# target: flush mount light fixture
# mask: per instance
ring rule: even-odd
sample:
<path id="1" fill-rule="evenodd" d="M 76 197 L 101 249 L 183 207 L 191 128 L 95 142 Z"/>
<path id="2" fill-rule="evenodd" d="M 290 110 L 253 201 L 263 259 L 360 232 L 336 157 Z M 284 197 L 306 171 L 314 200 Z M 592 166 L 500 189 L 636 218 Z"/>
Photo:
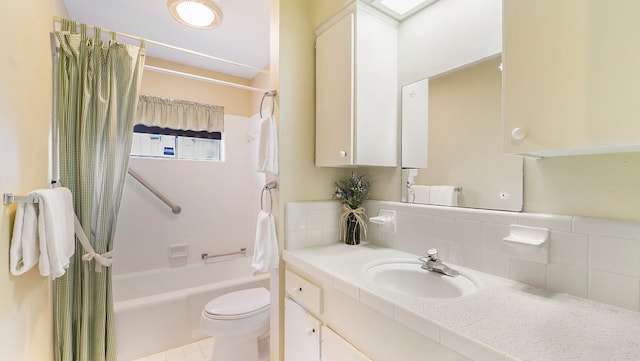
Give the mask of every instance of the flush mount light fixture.
<path id="1" fill-rule="evenodd" d="M 222 19 L 222 12 L 218 6 L 211 0 L 168 0 L 167 5 L 172 16 L 180 22 L 190 27 L 198 29 L 212 29 L 218 26 Z"/>
<path id="2" fill-rule="evenodd" d="M 437 1 L 438 0 L 370 0 L 371 5 L 388 14 L 395 18 L 397 20 L 401 21 L 407 18 L 413 14 Z"/>

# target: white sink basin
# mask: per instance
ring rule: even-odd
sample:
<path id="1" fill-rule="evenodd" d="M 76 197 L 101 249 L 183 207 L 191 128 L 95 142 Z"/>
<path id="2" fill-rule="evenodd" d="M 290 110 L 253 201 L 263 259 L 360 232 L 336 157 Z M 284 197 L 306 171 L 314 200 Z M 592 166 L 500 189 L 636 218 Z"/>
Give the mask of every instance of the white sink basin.
<path id="1" fill-rule="evenodd" d="M 420 261 L 411 259 L 392 259 L 388 260 L 383 260 L 368 264 L 363 269 L 364 276 L 372 283 L 388 291 L 411 296 L 427 298 L 449 298 L 462 297 L 477 292 L 477 286 L 474 282 L 461 272 L 457 277 L 452 277 L 422 269 Z"/>

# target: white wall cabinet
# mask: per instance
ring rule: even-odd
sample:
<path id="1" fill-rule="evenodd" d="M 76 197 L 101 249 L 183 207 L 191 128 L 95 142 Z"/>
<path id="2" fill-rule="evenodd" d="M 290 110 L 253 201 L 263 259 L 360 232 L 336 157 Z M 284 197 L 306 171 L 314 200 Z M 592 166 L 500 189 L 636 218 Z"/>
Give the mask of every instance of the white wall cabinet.
<path id="1" fill-rule="evenodd" d="M 367 165 L 372 166 L 396 166 L 398 162 L 397 147 L 397 105 L 398 99 L 397 72 L 397 23 L 392 20 L 361 4 L 356 4 L 325 23 L 316 32 L 316 166 L 327 167 Z"/>
<path id="2" fill-rule="evenodd" d="M 640 65 L 640 22 L 636 19 L 640 9 L 640 2 L 633 0 L 616 1 L 614 6 L 611 2 L 591 0 L 524 0 L 526 1 L 504 1 L 503 106 L 504 151 L 508 153 L 546 156 L 599 153 L 640 150 Z"/>

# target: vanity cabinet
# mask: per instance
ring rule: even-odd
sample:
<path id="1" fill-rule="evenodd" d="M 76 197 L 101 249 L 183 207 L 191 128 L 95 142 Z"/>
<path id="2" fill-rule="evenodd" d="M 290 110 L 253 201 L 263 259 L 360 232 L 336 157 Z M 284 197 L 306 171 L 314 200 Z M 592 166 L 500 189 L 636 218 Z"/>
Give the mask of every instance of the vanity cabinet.
<path id="1" fill-rule="evenodd" d="M 372 361 L 372 359 L 363 354 L 352 345 L 328 327 L 322 326 L 321 361 Z"/>
<path id="2" fill-rule="evenodd" d="M 398 99 L 397 72 L 397 23 L 363 4 L 357 3 L 330 20 L 316 31 L 316 145 L 315 165 L 321 167 L 358 166 L 396 166 L 398 162 L 397 149 L 397 105 Z"/>
<path id="3" fill-rule="evenodd" d="M 322 318 L 331 319 L 330 315 L 325 315 L 323 307 L 324 296 L 322 287 L 295 271 L 287 268 L 285 276 L 284 333 L 284 347 L 285 361 L 373 361 L 353 346 L 350 342 L 334 331 L 326 324 L 327 320 Z"/>
<path id="4" fill-rule="evenodd" d="M 526 0 L 522 1 L 504 1 L 503 38 L 503 129 L 504 149 L 506 153 L 544 156 L 601 153 L 640 150 L 640 65 L 640 22 L 636 19 L 640 9 L 640 2 L 633 0 L 616 1 L 554 0 Z"/>
<path id="5" fill-rule="evenodd" d="M 322 323 L 315 315 L 320 315 L 322 312 L 322 288 L 297 273 L 287 269 L 285 272 L 285 290 L 286 294 L 285 303 L 285 327 L 284 331 L 285 339 L 285 361 L 296 361 L 301 360 L 320 361 L 320 347 L 321 343 L 320 334 Z"/>
<path id="6" fill-rule="evenodd" d="M 285 341 L 285 361 L 297 361 L 301 360 L 316 361 L 320 361 L 320 334 L 322 323 L 297 303 L 289 298 L 285 298 L 285 323 L 284 327 Z"/>

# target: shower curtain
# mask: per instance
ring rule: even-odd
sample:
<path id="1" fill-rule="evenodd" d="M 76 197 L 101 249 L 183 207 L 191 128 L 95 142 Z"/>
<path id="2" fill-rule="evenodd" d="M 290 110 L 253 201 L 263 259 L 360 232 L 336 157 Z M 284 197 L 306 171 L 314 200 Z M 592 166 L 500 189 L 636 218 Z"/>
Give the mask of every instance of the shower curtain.
<path id="1" fill-rule="evenodd" d="M 136 109 L 146 45 L 142 42 L 140 47 L 116 43 L 115 34 L 111 34 L 111 42 L 102 43 L 100 29 L 95 27 L 93 37 L 87 36 L 87 25 L 81 25 L 77 35 L 77 23 L 64 20 L 56 36 L 60 43 L 60 50 L 56 97 L 59 140 L 60 174 L 61 183 L 73 192 L 75 212 L 96 253 L 102 254 L 111 251 L 116 222 L 127 170 L 133 130 L 133 122 Z M 83 249 L 76 240 L 76 252 L 65 275 L 55 281 L 55 330 L 57 359 L 63 361 L 116 361 L 115 337 L 111 283 L 111 270 L 82 259 Z"/>

